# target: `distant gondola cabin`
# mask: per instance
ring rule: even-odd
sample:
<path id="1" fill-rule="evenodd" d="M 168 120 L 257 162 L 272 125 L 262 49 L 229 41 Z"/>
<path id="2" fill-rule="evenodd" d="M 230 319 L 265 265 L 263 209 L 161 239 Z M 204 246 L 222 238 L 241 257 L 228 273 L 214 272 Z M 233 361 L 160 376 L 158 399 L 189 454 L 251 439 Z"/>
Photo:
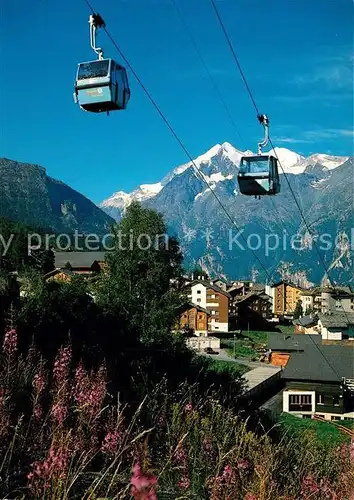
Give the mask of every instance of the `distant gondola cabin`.
<path id="1" fill-rule="evenodd" d="M 274 195 L 280 192 L 280 185 L 277 160 L 273 155 L 258 155 L 256 156 L 248 156 L 242 157 L 238 175 L 238 181 L 241 194 L 255 196 L 270 195 Z"/>

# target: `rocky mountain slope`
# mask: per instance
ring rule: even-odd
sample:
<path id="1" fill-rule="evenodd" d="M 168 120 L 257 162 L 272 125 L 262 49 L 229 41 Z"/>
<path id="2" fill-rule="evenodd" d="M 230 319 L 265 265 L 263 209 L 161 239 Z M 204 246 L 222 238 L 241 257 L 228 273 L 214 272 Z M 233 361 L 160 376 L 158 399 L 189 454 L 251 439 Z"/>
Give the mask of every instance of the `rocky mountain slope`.
<path id="1" fill-rule="evenodd" d="M 40 166 L 16 162 L 5 158 L 0 158 L 0 216 L 6 216 L 14 220 L 18 220 L 28 224 L 58 232 L 73 232 L 77 229 L 80 233 L 93 233 L 102 234 L 106 233 L 114 222 L 112 218 L 85 197 L 65 184 L 46 175 L 45 169 Z"/>
<path id="2" fill-rule="evenodd" d="M 171 229 L 180 239 L 188 263 L 199 261 L 208 271 L 221 275 L 225 274 L 237 278 L 256 276 L 261 280 L 274 279 L 283 276 L 297 280 L 302 284 L 309 282 L 318 282 L 325 278 L 324 261 L 332 279 L 337 282 L 353 282 L 354 238 L 353 220 L 354 170 L 353 158 L 316 154 L 306 158 L 284 148 L 276 149 L 286 176 L 281 172 L 281 193 L 274 197 L 264 197 L 259 200 L 239 194 L 237 175 L 241 155 L 252 153 L 238 150 L 228 143 L 215 146 L 195 160 L 197 167 L 201 170 L 233 220 L 234 224 L 227 217 L 211 191 L 195 173 L 190 162 L 176 168 L 157 184 L 143 185 L 131 193 L 117 192 L 99 206 L 118 221 L 126 206 L 135 199 L 163 213 Z M 299 206 L 310 229 L 309 233 L 299 211 Z"/>

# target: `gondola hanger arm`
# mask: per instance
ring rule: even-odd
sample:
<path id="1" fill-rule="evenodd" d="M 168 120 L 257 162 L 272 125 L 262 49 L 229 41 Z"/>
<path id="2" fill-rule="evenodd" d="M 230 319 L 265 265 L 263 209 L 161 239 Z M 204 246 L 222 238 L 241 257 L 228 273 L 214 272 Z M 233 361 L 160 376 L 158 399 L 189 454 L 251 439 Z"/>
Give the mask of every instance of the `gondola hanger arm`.
<path id="1" fill-rule="evenodd" d="M 267 145 L 269 141 L 269 119 L 266 114 L 262 114 L 257 117 L 260 123 L 263 125 L 264 129 L 264 138 L 262 142 L 258 143 L 258 154 L 261 155 L 262 153 L 262 149 L 267 146 Z"/>
<path id="2" fill-rule="evenodd" d="M 96 35 L 97 29 L 101 27 L 105 28 L 105 23 L 102 17 L 98 14 L 91 14 L 89 18 L 90 32 L 90 41 L 91 47 L 98 56 L 99 60 L 102 60 L 104 57 L 103 49 L 99 47 L 96 46 Z"/>

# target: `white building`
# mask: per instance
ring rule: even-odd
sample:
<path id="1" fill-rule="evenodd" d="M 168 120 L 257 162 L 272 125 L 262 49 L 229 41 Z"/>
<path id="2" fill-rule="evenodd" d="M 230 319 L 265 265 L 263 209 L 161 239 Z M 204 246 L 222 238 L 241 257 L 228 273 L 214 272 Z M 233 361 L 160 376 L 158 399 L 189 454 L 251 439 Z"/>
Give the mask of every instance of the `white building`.
<path id="1" fill-rule="evenodd" d="M 214 331 L 227 332 L 229 328 L 228 320 L 229 310 L 229 300 L 232 296 L 230 294 L 212 282 L 205 280 L 195 280 L 187 286 L 188 294 L 188 299 L 193 303 L 202 307 L 208 311 L 210 315 L 209 326 L 209 330 Z"/>

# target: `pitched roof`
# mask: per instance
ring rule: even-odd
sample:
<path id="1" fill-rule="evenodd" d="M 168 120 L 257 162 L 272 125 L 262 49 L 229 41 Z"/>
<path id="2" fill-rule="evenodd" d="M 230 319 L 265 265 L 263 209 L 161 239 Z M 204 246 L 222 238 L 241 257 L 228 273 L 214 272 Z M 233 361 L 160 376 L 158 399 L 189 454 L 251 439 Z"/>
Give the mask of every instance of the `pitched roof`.
<path id="1" fill-rule="evenodd" d="M 309 347 L 311 347 L 314 343 L 319 344 L 321 343 L 322 339 L 321 335 L 317 334 L 313 334 L 309 335 L 305 334 L 290 334 L 288 335 L 277 332 L 270 332 L 268 335 L 268 347 L 273 351 L 283 351 L 288 352 L 299 351 L 303 351 Z"/>
<path id="2" fill-rule="evenodd" d="M 324 327 L 329 328 L 347 328 L 351 325 L 354 325 L 354 313 L 346 313 L 337 312 L 330 314 L 318 314 L 318 317 Z"/>
<path id="3" fill-rule="evenodd" d="M 69 262 L 73 268 L 90 268 L 95 261 L 100 262 L 105 261 L 105 252 L 55 252 L 55 268 L 64 268 L 67 262 Z"/>
<path id="4" fill-rule="evenodd" d="M 316 314 L 314 315 L 311 314 L 311 315 L 304 316 L 293 321 L 294 324 L 299 325 L 305 327 L 317 324 L 318 320 L 318 316 Z"/>
<path id="5" fill-rule="evenodd" d="M 253 283 L 251 284 L 250 285 L 250 290 L 254 291 L 255 292 L 260 292 L 265 290 L 266 285 L 261 283 Z"/>
<path id="6" fill-rule="evenodd" d="M 301 294 L 301 295 L 306 296 L 317 296 L 322 294 L 320 293 L 328 293 L 335 296 L 340 298 L 349 297 L 354 297 L 354 293 L 351 288 L 350 286 L 344 286 L 328 287 L 325 286 L 321 287 L 316 287 L 308 290 L 304 290 Z"/>
<path id="7" fill-rule="evenodd" d="M 205 286 L 205 287 L 213 290 L 218 293 L 220 293 L 228 297 L 229 298 L 231 298 L 231 295 L 227 292 L 218 286 L 214 284 L 207 280 L 194 280 L 188 285 L 186 285 L 191 287 L 197 284 L 201 284 Z"/>
<path id="8" fill-rule="evenodd" d="M 67 269 L 56 269 L 49 272 L 43 276 L 43 279 L 47 279 L 58 274 L 63 274 L 70 277 L 74 276 L 74 274 L 71 270 Z"/>
<path id="9" fill-rule="evenodd" d="M 354 366 L 354 346 L 330 345 L 314 344 L 308 347 L 305 351 L 292 353 L 286 366 L 282 374 L 282 379 L 319 381 L 330 382 L 340 382 L 342 377 L 349 378 L 353 378 Z"/>
<path id="10" fill-rule="evenodd" d="M 236 296 L 235 299 L 236 299 L 235 304 L 238 304 L 249 300 L 250 299 L 261 298 L 261 299 L 270 301 L 271 299 L 272 298 L 264 293 L 255 291 L 249 291 L 246 295 L 242 296 Z"/>
<path id="11" fill-rule="evenodd" d="M 305 291 L 306 290 L 302 287 L 293 283 L 289 282 L 285 280 L 282 280 L 278 282 L 271 285 L 272 288 L 276 287 L 282 284 L 284 284 L 288 286 L 290 286 L 299 290 L 301 290 Z"/>
<path id="12" fill-rule="evenodd" d="M 178 310 L 178 311 L 182 312 L 188 309 L 194 308 L 201 312 L 203 312 L 209 315 L 211 313 L 204 308 L 198 305 L 191 302 L 186 302 L 186 303 L 179 307 Z"/>

